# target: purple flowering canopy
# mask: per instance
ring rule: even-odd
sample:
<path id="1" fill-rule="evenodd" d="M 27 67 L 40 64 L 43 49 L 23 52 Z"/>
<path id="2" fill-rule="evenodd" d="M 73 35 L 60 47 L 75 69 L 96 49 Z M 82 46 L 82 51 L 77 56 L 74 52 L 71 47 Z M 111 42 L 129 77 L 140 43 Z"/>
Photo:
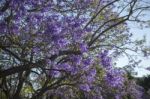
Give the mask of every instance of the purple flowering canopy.
<path id="1" fill-rule="evenodd" d="M 131 85 L 127 78 L 124 70 L 122 69 L 114 68 L 113 59 L 122 53 L 126 53 L 125 50 L 130 50 L 125 46 L 132 43 L 130 37 L 132 36 L 127 25 L 127 21 L 136 21 L 137 17 L 137 13 L 141 11 L 143 7 L 139 8 L 138 4 L 139 0 L 127 0 L 126 2 L 123 0 L 0 0 L 0 86 L 4 99 L 44 99 L 44 97 L 47 99 L 126 99 L 122 97 L 129 96 L 130 92 L 134 94 L 132 99 L 138 99 L 136 95 L 139 95 L 139 99 L 142 95 L 133 83 L 132 89 L 131 90 Z M 131 91 L 136 89 L 136 93 Z M 129 90 L 127 86 L 129 86 Z"/>

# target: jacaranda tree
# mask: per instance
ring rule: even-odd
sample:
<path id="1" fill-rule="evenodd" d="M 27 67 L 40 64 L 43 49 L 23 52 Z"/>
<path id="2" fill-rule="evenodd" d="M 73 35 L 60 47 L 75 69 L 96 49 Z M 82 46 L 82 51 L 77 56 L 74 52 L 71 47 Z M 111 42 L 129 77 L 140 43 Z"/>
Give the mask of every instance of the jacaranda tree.
<path id="1" fill-rule="evenodd" d="M 142 0 L 1 0 L 0 3 L 0 81 L 1 97 L 5 99 L 42 99 L 46 98 L 51 99 L 141 99 L 143 90 L 140 86 L 136 85 L 133 80 L 128 80 L 126 72 L 122 69 L 114 67 L 113 60 L 123 53 L 127 55 L 126 50 L 131 50 L 135 52 L 141 47 L 137 45 L 141 44 L 145 41 L 140 41 L 134 42 L 129 38 L 133 35 L 129 32 L 129 28 L 127 24 L 128 21 L 141 22 L 138 18 L 143 10 L 149 9 L 149 6 L 143 4 Z M 126 46 L 130 44 L 135 47 Z"/>

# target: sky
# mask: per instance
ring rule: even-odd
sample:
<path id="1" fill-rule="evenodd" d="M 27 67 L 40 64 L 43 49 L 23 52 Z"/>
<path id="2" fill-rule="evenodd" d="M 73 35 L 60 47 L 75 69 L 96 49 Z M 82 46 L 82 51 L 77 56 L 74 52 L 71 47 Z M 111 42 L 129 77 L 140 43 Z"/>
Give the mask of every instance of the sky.
<path id="1" fill-rule="evenodd" d="M 128 24 L 130 28 L 130 32 L 134 33 L 133 34 L 133 35 L 132 39 L 134 40 L 139 39 L 137 40 L 142 39 L 142 38 L 145 34 L 146 38 L 146 45 L 149 46 L 150 46 L 150 27 L 145 28 L 141 29 L 139 25 L 140 24 L 134 23 L 128 23 Z M 140 77 L 145 76 L 149 74 L 150 74 L 150 71 L 143 69 L 146 67 L 150 67 L 150 57 L 143 57 L 142 55 L 137 58 L 142 60 L 142 61 L 139 65 L 139 67 L 135 68 L 135 70 L 137 73 L 137 75 L 135 76 Z M 117 67 L 121 67 L 127 65 L 128 61 L 127 57 L 121 57 L 121 58 L 117 60 Z M 145 12 L 146 15 L 143 17 L 141 17 L 145 20 L 150 20 L 150 12 L 148 13 L 149 12 Z"/>
<path id="2" fill-rule="evenodd" d="M 135 76 L 140 77 L 145 76 L 149 74 L 150 74 L 150 71 L 143 69 L 146 67 L 150 67 L 150 57 L 143 57 L 142 55 L 137 58 L 142 60 L 140 64 L 139 63 L 139 68 L 138 66 L 135 70 L 137 73 L 137 75 Z M 148 45 L 150 45 L 150 28 L 143 29 L 143 30 L 136 28 L 131 28 L 131 30 L 133 33 L 133 39 L 142 39 L 143 35 L 145 35 L 147 40 L 146 43 Z M 127 57 L 121 57 L 121 58 L 117 60 L 117 66 L 120 67 L 124 66 L 128 64 L 128 60 Z"/>

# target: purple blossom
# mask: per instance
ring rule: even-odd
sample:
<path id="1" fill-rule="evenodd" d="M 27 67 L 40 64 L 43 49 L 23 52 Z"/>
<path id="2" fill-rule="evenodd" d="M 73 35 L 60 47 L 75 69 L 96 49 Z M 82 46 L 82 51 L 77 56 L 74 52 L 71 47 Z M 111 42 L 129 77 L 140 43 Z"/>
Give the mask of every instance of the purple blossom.
<path id="1" fill-rule="evenodd" d="M 90 86 L 87 84 L 80 84 L 79 86 L 81 90 L 89 92 L 90 90 L 91 92 Z"/>
<path id="2" fill-rule="evenodd" d="M 79 69 L 75 66 L 71 66 L 74 68 L 71 69 L 71 73 L 72 75 L 76 75 L 79 71 Z"/>
<path id="3" fill-rule="evenodd" d="M 95 80 L 96 74 L 96 69 L 93 69 L 89 70 L 89 71 L 87 75 L 87 79 L 88 81 L 86 82 L 90 83 L 93 83 L 96 79 Z"/>
<path id="4" fill-rule="evenodd" d="M 82 60 L 82 57 L 81 56 L 73 55 L 69 58 L 78 65 L 81 64 Z"/>
<path id="5" fill-rule="evenodd" d="M 60 64 L 60 66 L 59 67 L 67 71 L 70 71 L 71 70 L 71 66 L 69 64 L 65 63 L 64 64 Z"/>
<path id="6" fill-rule="evenodd" d="M 82 60 L 83 66 L 83 70 L 87 71 L 88 69 L 89 71 L 91 64 L 92 66 L 92 62 L 91 58 L 87 58 L 87 59 Z"/>
<path id="7" fill-rule="evenodd" d="M 112 66 L 112 61 L 110 57 L 108 55 L 108 51 L 106 49 L 104 52 L 100 53 L 100 57 L 102 66 L 105 68 L 111 68 Z"/>
<path id="8" fill-rule="evenodd" d="M 115 99 L 122 99 L 120 95 L 121 94 L 116 94 L 115 97 Z"/>
<path id="9" fill-rule="evenodd" d="M 41 50 L 37 47 L 35 47 L 32 49 L 34 53 L 39 53 L 40 51 Z"/>
<path id="10" fill-rule="evenodd" d="M 85 52 L 89 51 L 88 50 L 88 45 L 86 44 L 82 44 L 84 43 L 80 44 L 80 49 L 82 53 Z"/>
<path id="11" fill-rule="evenodd" d="M 123 87 L 124 83 L 124 79 L 123 75 L 124 77 L 124 72 L 118 69 L 114 69 L 106 71 L 105 81 L 106 81 L 109 86 L 116 87 L 120 88 Z"/>

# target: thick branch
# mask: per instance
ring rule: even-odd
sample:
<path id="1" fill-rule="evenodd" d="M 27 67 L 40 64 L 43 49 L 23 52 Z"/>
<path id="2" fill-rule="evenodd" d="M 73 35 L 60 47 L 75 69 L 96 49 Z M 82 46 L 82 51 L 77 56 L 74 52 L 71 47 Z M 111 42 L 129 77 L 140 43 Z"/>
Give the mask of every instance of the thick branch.
<path id="1" fill-rule="evenodd" d="M 22 65 L 15 67 L 10 68 L 6 70 L 1 70 L 0 73 L 0 78 L 4 77 L 17 73 L 24 71 L 30 70 L 30 69 L 39 67 L 44 64 L 45 64 L 47 59 L 48 59 L 53 60 L 62 55 L 68 55 L 73 54 L 77 55 L 82 53 L 79 51 L 75 51 L 69 50 L 67 51 L 60 51 L 59 54 L 52 55 L 50 58 L 46 58 L 46 59 L 40 60 L 35 63 L 29 63 L 25 65 Z"/>

